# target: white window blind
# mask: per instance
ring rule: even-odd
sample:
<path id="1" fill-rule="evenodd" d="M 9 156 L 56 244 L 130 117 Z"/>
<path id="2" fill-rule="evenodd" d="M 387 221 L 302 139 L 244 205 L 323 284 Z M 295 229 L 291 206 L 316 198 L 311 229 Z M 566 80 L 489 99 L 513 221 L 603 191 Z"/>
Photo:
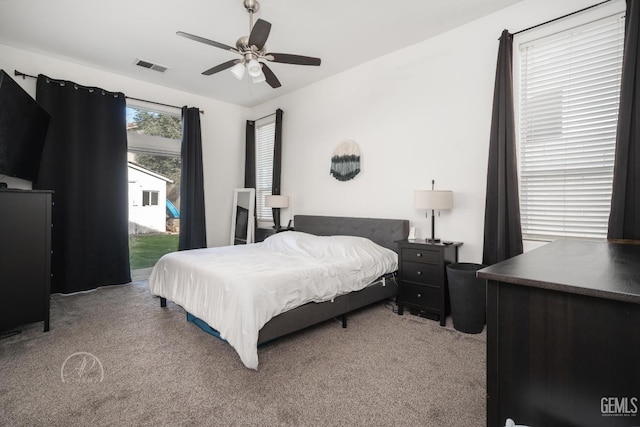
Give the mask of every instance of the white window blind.
<path id="1" fill-rule="evenodd" d="M 271 121 L 263 124 L 256 124 L 256 207 L 257 219 L 260 221 L 273 221 L 272 209 L 265 206 L 265 196 L 271 195 L 272 191 L 273 165 L 275 130 L 275 122 Z"/>
<path id="2" fill-rule="evenodd" d="M 520 45 L 519 135 L 520 197 L 523 238 L 548 240 L 558 237 L 606 238 L 611 195 L 624 37 L 624 18 L 617 15 Z"/>

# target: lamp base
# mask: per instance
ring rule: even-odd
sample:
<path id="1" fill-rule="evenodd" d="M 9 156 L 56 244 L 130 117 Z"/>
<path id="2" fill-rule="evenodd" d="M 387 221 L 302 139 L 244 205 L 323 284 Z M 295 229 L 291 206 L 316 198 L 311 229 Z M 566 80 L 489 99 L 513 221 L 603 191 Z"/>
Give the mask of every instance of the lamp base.
<path id="1" fill-rule="evenodd" d="M 425 243 L 440 243 L 441 241 L 441 239 L 437 238 L 425 238 Z"/>

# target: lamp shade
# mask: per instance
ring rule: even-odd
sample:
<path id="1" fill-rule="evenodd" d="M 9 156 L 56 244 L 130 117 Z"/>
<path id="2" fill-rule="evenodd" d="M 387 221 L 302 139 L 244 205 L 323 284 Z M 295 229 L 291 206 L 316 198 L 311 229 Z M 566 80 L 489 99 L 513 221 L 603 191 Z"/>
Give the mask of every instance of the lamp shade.
<path id="1" fill-rule="evenodd" d="M 262 68 L 259 62 L 255 59 L 250 59 L 246 65 L 248 74 L 252 77 L 258 77 L 262 72 Z"/>
<path id="2" fill-rule="evenodd" d="M 243 77 L 245 72 L 245 64 L 244 64 L 240 62 L 236 64 L 235 64 L 230 70 L 233 75 L 239 80 L 242 80 Z"/>
<path id="3" fill-rule="evenodd" d="M 260 83 L 266 81 L 266 77 L 262 71 L 261 71 L 259 75 L 257 76 L 253 76 L 252 79 L 253 83 Z"/>
<path id="4" fill-rule="evenodd" d="M 265 206 L 273 208 L 288 208 L 289 204 L 289 196 L 285 195 L 266 195 L 265 198 Z"/>
<path id="5" fill-rule="evenodd" d="M 453 191 L 420 190 L 415 190 L 415 208 L 418 209 L 441 210 L 448 210 L 453 208 Z"/>

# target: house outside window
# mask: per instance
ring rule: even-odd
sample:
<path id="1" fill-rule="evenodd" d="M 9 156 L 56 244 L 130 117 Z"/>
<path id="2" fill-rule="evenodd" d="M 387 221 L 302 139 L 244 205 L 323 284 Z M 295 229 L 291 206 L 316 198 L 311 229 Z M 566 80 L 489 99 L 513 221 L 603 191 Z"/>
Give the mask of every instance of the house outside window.
<path id="1" fill-rule="evenodd" d="M 524 239 L 548 241 L 560 237 L 600 239 L 606 237 L 611 197 L 624 37 L 624 17 L 619 13 L 562 31 L 557 31 L 525 42 L 516 37 L 514 49 L 515 83 L 521 218 Z"/>

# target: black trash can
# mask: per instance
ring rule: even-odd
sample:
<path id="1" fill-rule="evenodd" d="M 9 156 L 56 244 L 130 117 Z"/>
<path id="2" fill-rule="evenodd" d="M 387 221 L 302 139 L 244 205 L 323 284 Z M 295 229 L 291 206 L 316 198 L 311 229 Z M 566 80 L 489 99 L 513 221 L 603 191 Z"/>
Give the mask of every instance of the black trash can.
<path id="1" fill-rule="evenodd" d="M 486 280 L 477 278 L 475 273 L 486 265 L 470 263 L 455 263 L 447 265 L 448 290 L 450 295 L 451 309 L 454 328 L 459 331 L 466 333 L 475 334 L 482 332 L 486 319 Z"/>

